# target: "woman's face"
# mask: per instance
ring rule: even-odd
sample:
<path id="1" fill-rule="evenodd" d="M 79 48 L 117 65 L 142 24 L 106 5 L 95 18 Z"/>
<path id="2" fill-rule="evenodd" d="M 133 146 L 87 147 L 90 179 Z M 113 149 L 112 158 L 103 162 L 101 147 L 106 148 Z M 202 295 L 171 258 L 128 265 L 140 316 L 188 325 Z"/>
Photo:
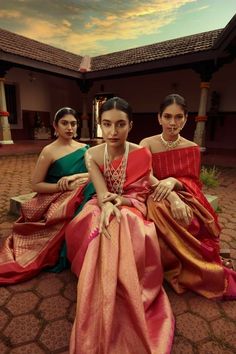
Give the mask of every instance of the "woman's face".
<path id="1" fill-rule="evenodd" d="M 182 108 L 182 107 L 175 103 L 173 103 L 165 108 L 165 109 L 161 115 L 158 115 L 158 119 L 160 124 L 162 127 L 163 133 L 167 136 L 174 136 L 178 134 L 184 126 L 186 122 L 187 118 L 187 114 L 185 114 Z"/>
<path id="2" fill-rule="evenodd" d="M 128 136 L 129 131 L 130 131 L 132 126 L 132 122 L 130 122 L 126 113 L 122 111 L 115 109 L 111 109 L 111 110 L 103 112 L 101 116 L 101 127 L 103 138 L 109 146 L 116 147 L 117 147 L 123 144 L 126 140 Z"/>
<path id="3" fill-rule="evenodd" d="M 54 124 L 54 127 L 59 136 L 64 138 L 65 139 L 71 139 L 76 135 L 77 129 L 77 122 L 76 118 L 72 115 L 71 114 L 67 114 L 60 118 L 57 124 L 58 125 Z"/>

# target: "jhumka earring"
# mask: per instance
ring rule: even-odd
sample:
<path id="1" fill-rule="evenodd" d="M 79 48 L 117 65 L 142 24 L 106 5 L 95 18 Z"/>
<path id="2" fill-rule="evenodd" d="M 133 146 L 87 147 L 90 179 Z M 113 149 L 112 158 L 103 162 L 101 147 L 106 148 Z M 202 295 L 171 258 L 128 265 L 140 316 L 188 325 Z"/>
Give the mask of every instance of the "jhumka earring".
<path id="1" fill-rule="evenodd" d="M 54 133 L 55 138 L 56 137 L 58 137 L 58 132 L 56 130 Z"/>
<path id="2" fill-rule="evenodd" d="M 75 138 L 79 135 L 76 133 L 72 136 Z"/>

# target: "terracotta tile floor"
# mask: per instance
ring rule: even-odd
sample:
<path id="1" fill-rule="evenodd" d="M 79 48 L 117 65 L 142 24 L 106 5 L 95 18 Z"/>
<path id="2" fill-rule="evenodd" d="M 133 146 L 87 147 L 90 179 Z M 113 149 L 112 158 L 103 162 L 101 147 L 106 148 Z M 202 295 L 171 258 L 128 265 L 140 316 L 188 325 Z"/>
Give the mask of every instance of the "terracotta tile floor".
<path id="1" fill-rule="evenodd" d="M 22 284 L 0 287 L 0 353 L 24 354 L 61 353 L 68 353 L 68 346 L 71 328 L 75 312 L 76 290 L 77 279 L 69 270 L 56 274 L 42 272 L 35 278 Z M 165 283 L 166 290 L 169 296 L 176 319 L 176 325 L 175 336 L 172 354 L 232 354 L 236 352 L 236 301 L 220 302 L 208 300 L 190 292 L 181 296 L 176 295 Z M 8 214 L 10 197 L 16 195 L 30 192 L 30 179 L 37 157 L 31 146 L 29 151 L 24 151 L 24 155 L 0 156 L 0 240 L 9 233 L 14 217 Z M 236 261 L 236 168 L 221 168 L 220 186 L 207 192 L 219 195 L 219 205 L 221 209 L 219 216 L 222 227 L 221 244 L 222 248 L 230 248 L 232 258 Z"/>

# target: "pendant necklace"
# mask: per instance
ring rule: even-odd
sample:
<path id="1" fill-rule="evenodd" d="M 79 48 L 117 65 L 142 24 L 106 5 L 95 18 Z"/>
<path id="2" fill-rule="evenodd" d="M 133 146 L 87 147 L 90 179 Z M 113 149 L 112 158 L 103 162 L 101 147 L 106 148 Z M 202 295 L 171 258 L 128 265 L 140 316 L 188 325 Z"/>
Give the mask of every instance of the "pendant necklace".
<path id="1" fill-rule="evenodd" d="M 107 144 L 105 145 L 104 154 L 104 176 L 106 180 L 109 191 L 110 191 L 119 195 L 122 195 L 123 191 L 123 187 L 126 177 L 126 172 L 127 162 L 129 150 L 129 144 L 127 141 L 125 144 L 125 151 L 121 160 L 116 169 L 110 161 L 108 153 Z"/>
<path id="2" fill-rule="evenodd" d="M 163 132 L 160 136 L 160 139 L 162 143 L 167 149 L 167 150 L 172 149 L 179 145 L 179 144 L 181 140 L 181 137 L 178 133 L 178 136 L 176 140 L 172 141 L 168 141 L 164 139 L 163 134 Z"/>

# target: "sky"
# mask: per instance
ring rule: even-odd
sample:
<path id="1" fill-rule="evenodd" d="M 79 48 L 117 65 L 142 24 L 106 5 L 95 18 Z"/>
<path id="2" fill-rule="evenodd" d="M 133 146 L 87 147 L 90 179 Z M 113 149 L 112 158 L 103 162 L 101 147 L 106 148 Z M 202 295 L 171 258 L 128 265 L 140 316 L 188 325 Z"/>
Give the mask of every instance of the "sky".
<path id="1" fill-rule="evenodd" d="M 146 45 L 198 33 L 225 27 L 230 20 L 236 13 L 236 0 L 153 0 L 149 1 L 143 0 L 60 0 L 0 0 L 0 27 L 7 30 L 76 54 L 83 55 L 95 56 Z"/>

